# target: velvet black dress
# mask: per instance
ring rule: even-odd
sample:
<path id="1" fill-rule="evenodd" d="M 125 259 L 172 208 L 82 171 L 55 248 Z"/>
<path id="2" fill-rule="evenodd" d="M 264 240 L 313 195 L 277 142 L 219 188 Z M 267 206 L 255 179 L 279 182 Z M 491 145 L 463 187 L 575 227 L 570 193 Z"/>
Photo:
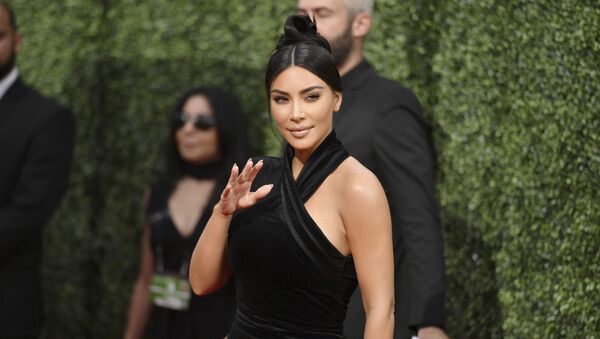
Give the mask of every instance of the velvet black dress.
<path id="1" fill-rule="evenodd" d="M 153 305 L 151 317 L 148 326 L 147 333 L 151 338 L 160 339 L 222 339 L 227 335 L 235 314 L 235 291 L 233 283 L 229 282 L 226 286 L 213 294 L 205 296 L 192 296 L 189 311 L 179 311 Z M 220 191 L 224 186 L 223 182 L 217 185 L 209 202 L 202 213 L 194 231 L 190 237 L 183 237 L 174 225 L 168 209 L 168 200 L 172 193 L 174 188 L 172 183 L 163 182 L 153 185 L 148 206 L 148 214 L 152 249 L 155 260 L 155 271 L 164 270 L 175 274 L 183 272 L 186 278 L 193 249 L 203 230 L 220 195 Z"/>
<path id="2" fill-rule="evenodd" d="M 347 158 L 348 154 L 332 132 L 310 157 L 295 181 L 290 168 L 294 150 L 289 146 L 283 159 L 265 158 L 263 168 L 253 183 L 253 189 L 271 183 L 275 186 L 266 198 L 254 206 L 235 215 L 230 226 L 228 245 L 229 257 L 236 286 L 238 309 L 229 339 L 302 338 L 343 338 L 343 324 L 349 299 L 358 284 L 352 256 L 343 256 L 325 236 L 305 209 L 304 204 L 331 173 Z"/>

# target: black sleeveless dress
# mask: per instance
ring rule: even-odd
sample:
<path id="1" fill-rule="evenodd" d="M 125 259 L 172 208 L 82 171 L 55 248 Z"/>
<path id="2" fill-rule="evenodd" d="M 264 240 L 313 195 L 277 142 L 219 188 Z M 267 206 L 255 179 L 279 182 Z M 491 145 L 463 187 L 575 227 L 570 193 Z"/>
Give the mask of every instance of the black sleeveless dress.
<path id="1" fill-rule="evenodd" d="M 229 282 L 226 286 L 213 294 L 205 296 L 192 296 L 189 310 L 185 311 L 173 310 L 153 305 L 152 312 L 147 332 L 151 338 L 162 339 L 222 339 L 227 335 L 235 314 L 235 291 L 233 283 Z M 204 210 L 192 235 L 186 238 L 182 236 L 176 228 L 171 218 L 168 207 L 168 200 L 174 189 L 173 183 L 167 182 L 161 182 L 152 186 L 148 207 L 148 214 L 152 249 L 155 259 L 155 272 L 159 270 L 159 265 L 165 266 L 163 270 L 174 273 L 184 272 L 186 278 L 193 249 L 211 214 L 212 208 L 218 200 L 223 183 L 217 185 L 209 202 Z"/>
<path id="2" fill-rule="evenodd" d="M 358 284 L 352 256 L 343 256 L 328 240 L 305 209 L 304 204 L 331 173 L 347 158 L 348 154 L 332 132 L 310 157 L 296 180 L 292 177 L 291 166 L 293 151 L 289 145 L 283 159 L 264 158 L 264 166 L 253 184 L 253 189 L 269 183 L 275 184 L 272 191 L 265 199 L 256 205 L 235 215 L 230 226 L 228 249 L 236 287 L 238 311 L 228 339 L 303 338 L 343 338 L 343 324 L 349 299 Z"/>

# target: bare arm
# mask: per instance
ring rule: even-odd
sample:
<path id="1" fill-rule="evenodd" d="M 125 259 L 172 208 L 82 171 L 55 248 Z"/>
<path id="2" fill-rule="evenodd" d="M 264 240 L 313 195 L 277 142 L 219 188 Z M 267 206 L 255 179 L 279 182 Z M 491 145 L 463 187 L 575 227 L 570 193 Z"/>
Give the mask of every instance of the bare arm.
<path id="1" fill-rule="evenodd" d="M 261 186 L 256 192 L 250 192 L 250 186 L 263 165 L 261 160 L 255 166 L 250 159 L 240 174 L 237 165 L 233 165 L 229 181 L 222 194 L 219 202 L 214 206 L 212 214 L 196 245 L 191 259 L 189 277 L 191 286 L 194 292 L 199 295 L 212 293 L 222 287 L 227 281 L 232 273 L 227 257 L 227 236 L 233 213 L 239 210 L 252 206 L 270 192 L 272 185 Z"/>
<path id="2" fill-rule="evenodd" d="M 418 330 L 418 338 L 421 339 L 447 339 L 449 338 L 447 334 L 440 328 L 433 326 L 428 326 L 430 327 L 425 327 Z"/>
<path id="3" fill-rule="evenodd" d="M 213 212 L 193 251 L 190 265 L 189 278 L 191 286 L 194 292 L 199 295 L 209 294 L 221 288 L 227 281 L 232 273 L 226 256 L 227 250 L 227 234 L 232 216 L 223 214 L 218 203 L 213 209 Z"/>
<path id="4" fill-rule="evenodd" d="M 402 300 L 402 307 L 408 314 L 406 319 L 408 327 L 412 329 L 425 325 L 444 327 L 444 264 L 442 230 L 435 196 L 434 173 L 434 157 L 418 100 L 411 92 L 396 88 L 387 93 L 388 98 L 396 98 L 378 118 L 374 133 L 373 143 L 379 170 L 378 176 L 386 190 L 394 219 L 394 229 L 397 271 L 396 275 L 396 291 L 405 290 L 409 298 Z M 408 275 L 399 280 L 399 274 Z"/>
<path id="5" fill-rule="evenodd" d="M 142 253 L 139 273 L 134 286 L 128 314 L 128 321 L 124 336 L 125 339 L 135 339 L 142 338 L 147 324 L 151 306 L 149 299 L 149 287 L 152 278 L 154 263 L 154 257 L 151 249 L 150 240 L 150 236 L 148 226 L 146 226 L 142 242 Z"/>
<path id="6" fill-rule="evenodd" d="M 364 173 L 354 174 L 348 182 L 345 204 L 343 204 L 342 214 L 352 255 L 354 260 L 366 314 L 366 320 L 364 338 L 371 339 L 393 338 L 394 329 L 394 275 L 391 218 L 387 200 L 384 191 L 376 177 L 371 173 Z"/>

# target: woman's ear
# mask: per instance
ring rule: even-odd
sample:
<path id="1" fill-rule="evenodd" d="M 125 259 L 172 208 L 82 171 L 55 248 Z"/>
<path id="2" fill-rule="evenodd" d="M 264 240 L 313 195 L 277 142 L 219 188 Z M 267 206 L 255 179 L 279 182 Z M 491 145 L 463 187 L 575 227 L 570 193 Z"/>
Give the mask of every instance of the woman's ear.
<path id="1" fill-rule="evenodd" d="M 335 112 L 339 111 L 340 107 L 341 107 L 342 99 L 343 99 L 342 94 L 341 92 L 335 92 L 335 96 L 334 111 Z"/>

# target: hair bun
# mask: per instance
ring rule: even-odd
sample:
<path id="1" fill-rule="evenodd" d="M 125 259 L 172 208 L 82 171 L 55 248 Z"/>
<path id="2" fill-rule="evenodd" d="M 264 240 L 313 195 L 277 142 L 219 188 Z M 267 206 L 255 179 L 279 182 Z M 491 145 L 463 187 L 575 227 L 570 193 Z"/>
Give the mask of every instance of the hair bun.
<path id="1" fill-rule="evenodd" d="M 298 44 L 299 43 L 314 44 L 322 47 L 331 52 L 330 46 L 326 39 L 317 32 L 317 25 L 309 16 L 297 15 L 290 15 L 287 19 L 284 25 L 284 34 L 282 34 L 277 44 L 277 49 L 290 45 Z"/>

